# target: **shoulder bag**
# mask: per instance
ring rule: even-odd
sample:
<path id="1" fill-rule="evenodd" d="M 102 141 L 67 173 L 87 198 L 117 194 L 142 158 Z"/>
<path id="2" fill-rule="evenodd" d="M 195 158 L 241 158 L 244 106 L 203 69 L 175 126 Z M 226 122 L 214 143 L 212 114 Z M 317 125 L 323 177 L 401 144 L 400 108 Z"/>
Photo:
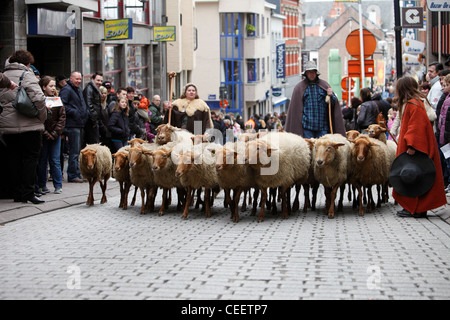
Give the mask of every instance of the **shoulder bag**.
<path id="1" fill-rule="evenodd" d="M 18 89 L 17 94 L 13 103 L 13 107 L 15 108 L 17 112 L 25 116 L 30 118 L 34 118 L 38 116 L 39 113 L 37 109 L 34 104 L 29 97 L 25 89 L 22 85 L 22 83 L 23 77 L 26 71 L 24 71 L 21 76 L 19 80 Z"/>

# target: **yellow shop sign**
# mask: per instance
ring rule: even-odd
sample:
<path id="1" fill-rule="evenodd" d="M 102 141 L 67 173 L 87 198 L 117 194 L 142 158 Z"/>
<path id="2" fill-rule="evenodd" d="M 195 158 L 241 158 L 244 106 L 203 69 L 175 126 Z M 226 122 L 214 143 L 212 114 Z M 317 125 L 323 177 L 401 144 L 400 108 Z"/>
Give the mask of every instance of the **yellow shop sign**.
<path id="1" fill-rule="evenodd" d="M 174 26 L 161 26 L 159 27 L 153 27 L 153 40 L 156 41 L 176 41 L 176 27 Z"/>
<path id="2" fill-rule="evenodd" d="M 105 36 L 105 40 L 117 40 L 132 39 L 132 34 L 133 26 L 131 17 L 126 19 L 105 20 L 104 23 Z"/>

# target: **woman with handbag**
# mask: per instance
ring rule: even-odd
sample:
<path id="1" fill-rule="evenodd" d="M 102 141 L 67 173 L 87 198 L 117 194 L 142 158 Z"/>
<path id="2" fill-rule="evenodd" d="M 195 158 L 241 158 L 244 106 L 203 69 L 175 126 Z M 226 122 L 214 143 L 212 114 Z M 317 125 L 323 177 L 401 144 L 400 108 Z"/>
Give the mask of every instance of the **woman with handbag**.
<path id="1" fill-rule="evenodd" d="M 44 129 L 44 123 L 47 117 L 47 109 L 45 105 L 45 97 L 30 66 L 34 62 L 34 58 L 31 53 L 25 50 L 18 50 L 11 55 L 9 59 L 9 63 L 5 68 L 4 75 L 14 82 L 19 84 L 19 88 L 14 90 L 4 89 L 0 89 L 0 103 L 4 109 L 0 116 L 0 131 L 7 145 L 8 160 L 12 193 L 15 202 L 31 202 L 36 204 L 45 202 L 34 195 L 36 177 L 36 171 L 38 163 L 41 146 L 41 134 Z M 31 118 L 19 113 L 15 107 L 15 98 L 19 91 L 21 86 L 25 89 L 26 93 L 37 111 L 37 115 Z"/>

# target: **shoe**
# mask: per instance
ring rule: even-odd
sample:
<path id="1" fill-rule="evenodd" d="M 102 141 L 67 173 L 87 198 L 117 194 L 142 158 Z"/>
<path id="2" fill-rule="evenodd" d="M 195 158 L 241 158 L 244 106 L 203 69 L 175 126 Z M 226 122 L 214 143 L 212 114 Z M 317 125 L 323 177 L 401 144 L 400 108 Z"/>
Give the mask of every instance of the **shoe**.
<path id="1" fill-rule="evenodd" d="M 72 183 L 81 183 L 86 182 L 81 178 L 75 178 L 77 179 L 70 180 L 67 182 Z"/>
<path id="2" fill-rule="evenodd" d="M 55 188 L 54 194 L 61 194 L 62 192 L 62 188 L 60 187 L 56 187 L 58 188 Z"/>
<path id="3" fill-rule="evenodd" d="M 36 197 L 39 197 L 43 195 L 44 194 L 38 191 L 35 191 L 34 194 Z"/>
<path id="4" fill-rule="evenodd" d="M 33 197 L 26 200 L 22 200 L 22 203 L 27 203 L 29 201 L 34 204 L 40 204 L 45 202 L 46 201 L 42 200 L 35 196 L 33 196 Z"/>
<path id="5" fill-rule="evenodd" d="M 402 210 L 397 212 L 397 216 L 402 217 L 406 217 L 423 218 L 427 218 L 427 212 L 415 213 L 413 214 L 405 209 Z"/>
<path id="6" fill-rule="evenodd" d="M 40 188 L 39 187 L 38 192 L 42 194 L 46 194 L 50 192 L 50 190 L 46 187 L 42 187 L 44 188 Z"/>

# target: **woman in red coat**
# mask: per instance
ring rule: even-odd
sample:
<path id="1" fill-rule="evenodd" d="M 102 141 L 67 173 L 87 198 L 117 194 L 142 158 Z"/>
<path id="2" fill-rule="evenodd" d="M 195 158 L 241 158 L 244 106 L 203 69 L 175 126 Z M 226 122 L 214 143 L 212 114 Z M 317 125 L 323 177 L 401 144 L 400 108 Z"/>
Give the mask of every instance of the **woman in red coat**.
<path id="1" fill-rule="evenodd" d="M 434 209 L 447 204 L 438 147 L 436 139 L 422 100 L 424 96 L 418 89 L 418 85 L 415 79 L 408 76 L 398 79 L 396 86 L 396 93 L 398 100 L 399 111 L 401 122 L 400 134 L 398 139 L 397 156 L 405 152 L 410 155 L 414 155 L 416 151 L 422 152 L 426 154 L 433 160 L 436 170 L 436 177 L 433 185 L 429 191 L 423 195 L 418 197 L 410 197 L 402 196 L 394 190 L 393 197 L 404 209 L 396 213 L 401 217 L 426 217 L 427 210 Z"/>

